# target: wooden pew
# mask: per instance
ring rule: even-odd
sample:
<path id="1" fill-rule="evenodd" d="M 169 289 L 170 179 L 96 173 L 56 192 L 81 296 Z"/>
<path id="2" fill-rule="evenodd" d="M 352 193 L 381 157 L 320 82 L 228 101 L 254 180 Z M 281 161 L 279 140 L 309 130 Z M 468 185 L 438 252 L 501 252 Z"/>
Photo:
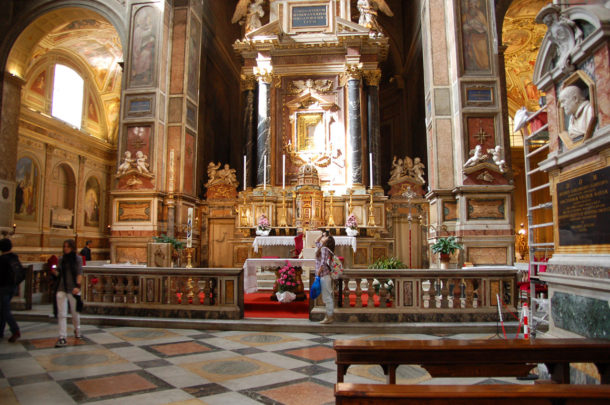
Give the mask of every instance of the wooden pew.
<path id="1" fill-rule="evenodd" d="M 597 405 L 608 404 L 610 399 L 610 385 L 535 384 L 531 385 L 500 384 L 496 385 L 392 385 L 337 383 L 335 387 L 336 404 L 345 405 L 352 405 L 373 404 L 378 405 L 393 404 L 402 404 L 406 405 L 425 404 L 478 405 L 482 404 L 509 405 L 517 404 L 522 405 L 538 404 L 559 405 Z"/>
<path id="2" fill-rule="evenodd" d="M 600 374 L 602 384 L 610 384 L 610 341 L 582 339 L 495 340 L 450 340 L 367 341 L 363 340 L 336 340 L 333 347 L 336 351 L 337 383 L 342 382 L 349 366 L 353 364 L 381 365 L 388 378 L 388 384 L 396 384 L 396 368 L 402 364 L 420 365 L 434 377 L 513 377 L 524 376 L 539 363 L 544 363 L 550 371 L 552 381 L 563 384 L 569 384 L 569 363 L 595 363 Z"/>

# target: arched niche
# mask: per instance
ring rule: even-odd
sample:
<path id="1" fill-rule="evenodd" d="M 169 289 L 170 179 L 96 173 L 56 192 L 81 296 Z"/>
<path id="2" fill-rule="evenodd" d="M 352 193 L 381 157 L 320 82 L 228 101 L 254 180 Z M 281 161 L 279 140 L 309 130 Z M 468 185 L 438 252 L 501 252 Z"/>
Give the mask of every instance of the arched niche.
<path id="1" fill-rule="evenodd" d="M 68 163 L 61 163 L 56 165 L 51 174 L 50 187 L 46 193 L 51 209 L 51 227 L 60 228 L 72 228 L 76 201 L 76 180 L 74 171 Z"/>

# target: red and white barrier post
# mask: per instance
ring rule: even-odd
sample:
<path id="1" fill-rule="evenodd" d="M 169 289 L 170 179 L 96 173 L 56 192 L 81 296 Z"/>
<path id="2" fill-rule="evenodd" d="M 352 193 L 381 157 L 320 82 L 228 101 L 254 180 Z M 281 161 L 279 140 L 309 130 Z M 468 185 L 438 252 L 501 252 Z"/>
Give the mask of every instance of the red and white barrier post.
<path id="1" fill-rule="evenodd" d="M 523 324 L 523 329 L 524 339 L 529 339 L 529 333 L 528 314 L 528 312 L 529 314 L 527 302 L 523 302 L 522 312 Z"/>

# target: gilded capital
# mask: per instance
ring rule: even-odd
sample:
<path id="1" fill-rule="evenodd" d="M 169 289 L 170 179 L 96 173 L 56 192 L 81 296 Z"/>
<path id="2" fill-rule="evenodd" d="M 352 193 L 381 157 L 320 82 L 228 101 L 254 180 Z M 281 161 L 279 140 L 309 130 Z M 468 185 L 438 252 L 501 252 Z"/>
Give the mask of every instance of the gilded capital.
<path id="1" fill-rule="evenodd" d="M 267 84 L 271 84 L 273 82 L 274 76 L 272 72 L 272 68 L 263 68 L 255 67 L 253 70 L 256 78 L 259 82 Z"/>
<path id="2" fill-rule="evenodd" d="M 257 82 L 257 78 L 255 75 L 251 74 L 242 74 L 240 78 L 241 78 L 241 90 L 243 91 L 247 91 L 254 90 L 256 87 Z"/>
<path id="3" fill-rule="evenodd" d="M 380 81 L 381 77 L 381 70 L 377 69 L 375 70 L 369 70 L 364 72 L 363 75 L 367 85 L 372 86 L 379 86 Z"/>
<path id="4" fill-rule="evenodd" d="M 360 80 L 362 77 L 363 73 L 362 68 L 362 64 L 358 63 L 359 64 L 346 64 L 344 74 L 343 72 L 344 80 Z"/>

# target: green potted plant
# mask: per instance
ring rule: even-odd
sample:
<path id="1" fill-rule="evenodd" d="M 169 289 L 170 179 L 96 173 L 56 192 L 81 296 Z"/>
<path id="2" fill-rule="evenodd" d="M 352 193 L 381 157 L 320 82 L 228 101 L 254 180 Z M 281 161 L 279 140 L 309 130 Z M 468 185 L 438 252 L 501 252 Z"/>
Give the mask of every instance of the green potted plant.
<path id="1" fill-rule="evenodd" d="M 448 237 L 441 237 L 431 246 L 433 253 L 438 253 L 440 257 L 441 269 L 447 269 L 450 260 L 450 256 L 457 250 L 463 249 L 463 247 L 457 240 L 455 236 L 450 236 Z"/>

